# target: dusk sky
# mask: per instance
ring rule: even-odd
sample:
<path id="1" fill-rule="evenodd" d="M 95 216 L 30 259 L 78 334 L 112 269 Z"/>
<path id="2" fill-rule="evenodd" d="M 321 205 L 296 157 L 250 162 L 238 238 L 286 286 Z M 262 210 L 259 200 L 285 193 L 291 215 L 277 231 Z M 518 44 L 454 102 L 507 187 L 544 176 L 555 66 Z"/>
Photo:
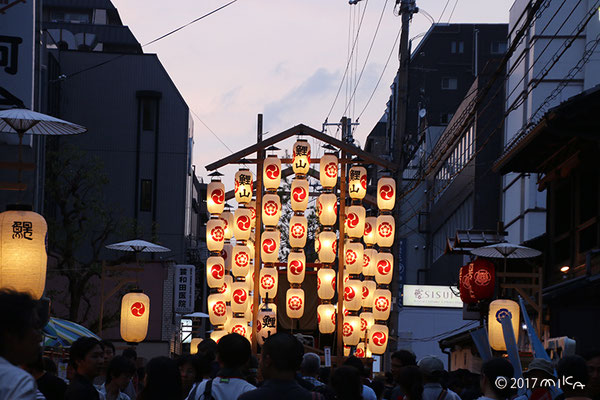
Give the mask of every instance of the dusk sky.
<path id="1" fill-rule="evenodd" d="M 356 91 L 355 102 L 345 114 L 355 120 L 362 111 L 380 76 L 400 28 L 400 18 L 393 14 L 395 0 L 364 0 L 352 7 L 346 0 L 239 0 L 228 7 L 154 44 L 144 47 L 144 52 L 157 54 L 189 106 L 231 150 L 237 151 L 256 142 L 256 114 L 264 113 L 264 131 L 273 135 L 302 122 L 320 131 L 335 98 L 348 58 L 348 34 L 351 18 L 359 20 L 365 6 L 366 8 L 357 46 L 358 59 L 351 64 L 356 77 L 362 68 L 380 16 L 384 10 L 383 18 L 363 75 Z M 167 3 L 156 0 L 112 0 L 120 13 L 123 23 L 129 26 L 139 41 L 144 44 L 228 2 L 221 0 L 179 0 Z M 416 3 L 437 21 L 447 5 L 440 22 L 447 22 L 454 8 L 451 23 L 465 22 L 492 23 L 507 22 L 509 9 L 514 0 L 447 0 L 421 0 Z M 390 86 L 398 67 L 397 46 L 375 94 L 360 119 L 354 137 L 362 147 L 373 125 L 382 117 L 390 92 Z M 232 153 L 194 116 L 194 160 L 198 176 L 207 176 L 204 166 Z M 329 119 L 330 123 L 339 121 L 347 103 L 346 85 L 344 84 Z M 411 25 L 411 38 L 427 31 L 432 22 L 422 14 L 416 14 Z M 225 177 L 227 187 L 234 179 Z M 234 169 L 221 171 L 229 175 Z"/>

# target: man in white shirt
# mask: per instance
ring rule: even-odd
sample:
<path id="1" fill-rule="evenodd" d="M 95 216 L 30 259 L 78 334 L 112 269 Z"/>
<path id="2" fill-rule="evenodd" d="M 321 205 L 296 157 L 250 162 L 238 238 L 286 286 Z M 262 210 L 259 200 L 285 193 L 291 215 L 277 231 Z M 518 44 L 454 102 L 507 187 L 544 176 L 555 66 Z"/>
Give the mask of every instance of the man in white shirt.
<path id="1" fill-rule="evenodd" d="M 41 338 L 41 322 L 37 312 L 37 304 L 28 294 L 2 289 L 0 293 L 0 334 L 0 400 L 36 400 L 37 388 L 34 378 L 27 372 L 16 366 L 32 363 L 37 359 L 40 350 L 39 345 Z"/>

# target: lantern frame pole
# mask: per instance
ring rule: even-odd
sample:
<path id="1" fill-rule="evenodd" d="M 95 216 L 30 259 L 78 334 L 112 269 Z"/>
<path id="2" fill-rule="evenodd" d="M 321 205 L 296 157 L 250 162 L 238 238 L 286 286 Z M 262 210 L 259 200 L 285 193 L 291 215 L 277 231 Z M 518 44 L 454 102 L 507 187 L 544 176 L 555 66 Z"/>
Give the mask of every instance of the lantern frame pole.
<path id="1" fill-rule="evenodd" d="M 339 200 L 340 202 L 338 224 L 339 224 L 338 257 L 338 275 L 337 273 L 338 288 L 337 292 L 338 304 L 336 326 L 336 334 L 337 350 L 338 364 L 341 364 L 344 353 L 343 340 L 343 319 L 344 315 L 343 311 L 344 299 L 344 253 L 345 231 L 346 189 L 346 172 L 347 164 L 343 163 L 341 167 L 340 180 L 340 191 Z M 342 150 L 342 160 L 346 160 L 346 152 Z M 342 126 L 346 127 L 346 119 L 345 116 L 342 120 Z"/>
<path id="2" fill-rule="evenodd" d="M 260 238 L 262 222 L 262 216 L 263 172 L 263 165 L 265 154 L 263 149 L 257 151 L 256 186 L 256 198 L 255 213 L 256 217 L 255 226 L 255 233 L 254 250 L 255 250 L 253 303 L 252 314 L 252 327 L 251 344 L 252 354 L 257 355 L 257 325 L 256 323 L 259 310 L 259 294 L 260 270 L 261 262 L 260 253 L 261 245 Z M 262 143 L 263 129 L 263 115 L 258 113 L 257 128 L 257 144 Z"/>

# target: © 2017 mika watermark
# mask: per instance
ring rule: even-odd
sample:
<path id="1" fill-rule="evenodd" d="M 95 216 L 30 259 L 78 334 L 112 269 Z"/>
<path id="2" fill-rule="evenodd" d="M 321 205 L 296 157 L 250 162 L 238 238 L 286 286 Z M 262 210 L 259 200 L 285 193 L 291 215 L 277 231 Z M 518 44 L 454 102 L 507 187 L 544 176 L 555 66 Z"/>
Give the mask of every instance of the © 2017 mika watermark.
<path id="1" fill-rule="evenodd" d="M 553 387 L 562 388 L 569 387 L 575 389 L 584 389 L 585 385 L 578 381 L 577 382 L 573 376 L 564 377 L 561 379 L 555 379 L 547 378 L 541 379 L 533 377 L 529 378 L 517 378 L 511 377 L 509 378 L 500 376 L 495 379 L 495 386 L 500 389 L 504 389 L 508 387 L 512 389 L 519 389 L 526 388 L 524 389 L 547 388 Z"/>

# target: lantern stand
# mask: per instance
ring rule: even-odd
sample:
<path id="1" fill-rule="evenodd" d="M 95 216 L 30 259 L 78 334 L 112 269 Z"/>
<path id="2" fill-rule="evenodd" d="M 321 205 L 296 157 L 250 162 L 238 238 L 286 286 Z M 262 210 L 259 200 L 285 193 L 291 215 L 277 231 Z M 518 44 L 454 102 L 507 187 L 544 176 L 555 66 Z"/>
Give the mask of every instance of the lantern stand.
<path id="1" fill-rule="evenodd" d="M 337 350 L 336 354 L 338 358 L 338 365 L 342 365 L 344 353 L 343 334 L 343 326 L 344 314 L 343 310 L 344 300 L 344 278 L 343 274 L 344 268 L 344 247 L 346 207 L 346 176 L 347 164 L 343 164 L 341 167 L 340 178 L 340 202 L 338 224 L 339 228 L 338 253 L 338 272 L 337 276 L 338 290 L 337 289 L 338 299 L 336 327 L 337 335 Z M 347 159 L 347 153 L 342 149 L 342 159 Z"/>

